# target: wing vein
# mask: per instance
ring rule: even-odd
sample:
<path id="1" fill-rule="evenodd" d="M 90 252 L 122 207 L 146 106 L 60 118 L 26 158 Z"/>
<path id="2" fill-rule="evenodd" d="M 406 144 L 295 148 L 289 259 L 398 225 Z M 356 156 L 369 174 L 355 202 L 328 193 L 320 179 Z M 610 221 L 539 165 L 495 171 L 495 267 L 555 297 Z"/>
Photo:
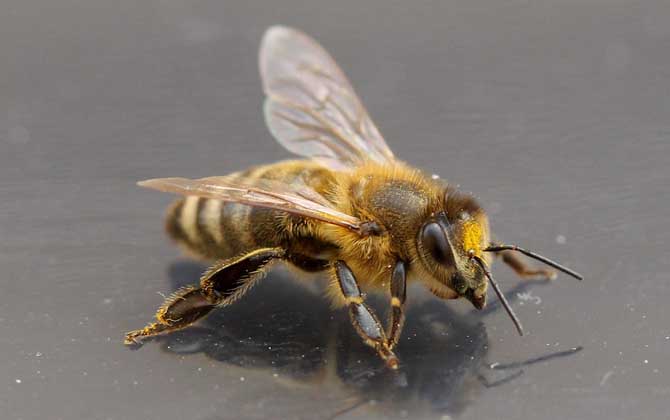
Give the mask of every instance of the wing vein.
<path id="1" fill-rule="evenodd" d="M 374 161 L 381 164 L 392 162 L 394 157 L 348 80 L 332 58 L 318 43 L 301 32 L 285 27 L 272 27 L 265 33 L 260 50 L 260 67 L 264 90 L 268 99 L 266 106 L 266 121 L 270 130 L 280 144 L 296 154 L 312 158 L 324 157 L 325 164 L 336 170 L 358 166 L 367 161 Z M 306 136 L 312 140 L 305 141 Z M 314 133 L 321 134 L 315 137 Z"/>

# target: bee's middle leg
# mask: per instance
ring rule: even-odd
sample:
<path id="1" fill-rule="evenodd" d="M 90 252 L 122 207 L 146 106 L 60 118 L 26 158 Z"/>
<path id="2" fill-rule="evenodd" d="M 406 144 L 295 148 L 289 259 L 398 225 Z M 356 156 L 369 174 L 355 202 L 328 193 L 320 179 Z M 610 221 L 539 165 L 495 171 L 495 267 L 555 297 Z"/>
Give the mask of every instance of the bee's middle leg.
<path id="1" fill-rule="evenodd" d="M 404 262 L 398 261 L 393 270 L 390 283 L 391 301 L 391 312 L 388 330 L 388 346 L 392 349 L 396 346 L 399 340 L 402 329 L 404 325 L 405 317 L 404 309 L 406 298 L 406 272 Z"/>
<path id="2" fill-rule="evenodd" d="M 342 293 L 348 305 L 350 317 L 352 323 L 356 331 L 366 344 L 376 350 L 379 355 L 389 368 L 393 369 L 397 369 L 399 362 L 397 356 L 393 352 L 386 336 L 385 332 L 376 316 L 369 306 L 365 304 L 356 280 L 352 272 L 345 262 L 341 261 L 334 262 L 335 275 Z"/>
<path id="3" fill-rule="evenodd" d="M 126 334 L 124 343 L 128 345 L 139 344 L 140 340 L 149 337 L 182 329 L 208 314 L 217 306 L 224 306 L 232 303 L 241 297 L 259 280 L 263 277 L 264 270 L 271 261 L 276 261 L 285 257 L 285 251 L 280 248 L 266 248 L 253 251 L 243 256 L 218 262 L 203 275 L 199 286 L 188 286 L 178 290 L 165 300 L 156 313 L 156 321 L 139 330 L 132 331 Z"/>

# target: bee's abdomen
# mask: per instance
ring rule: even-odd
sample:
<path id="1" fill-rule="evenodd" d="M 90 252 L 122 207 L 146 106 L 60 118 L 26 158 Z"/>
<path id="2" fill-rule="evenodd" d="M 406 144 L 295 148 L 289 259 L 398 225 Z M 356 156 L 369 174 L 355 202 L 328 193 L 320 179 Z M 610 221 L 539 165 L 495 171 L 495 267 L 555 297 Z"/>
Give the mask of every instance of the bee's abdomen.
<path id="1" fill-rule="evenodd" d="M 233 203 L 226 203 L 216 200 L 191 196 L 176 201 L 168 210 L 166 222 L 166 229 L 170 237 L 187 250 L 197 256 L 208 259 L 219 259 L 234 256 L 258 246 L 256 239 L 249 224 L 251 214 L 255 209 L 244 205 Z"/>
<path id="2" fill-rule="evenodd" d="M 298 217 L 287 217 L 286 212 L 192 196 L 177 201 L 169 208 L 166 223 L 166 230 L 173 239 L 191 253 L 207 259 L 215 259 L 226 258 L 261 247 L 275 247 L 286 245 L 295 234 L 296 226 L 300 225 Z M 270 179 L 290 185 L 299 178 L 314 182 L 314 186 L 325 185 L 333 181 L 329 172 L 319 166 L 301 161 L 295 161 L 255 167 L 229 176 L 250 180 Z"/>

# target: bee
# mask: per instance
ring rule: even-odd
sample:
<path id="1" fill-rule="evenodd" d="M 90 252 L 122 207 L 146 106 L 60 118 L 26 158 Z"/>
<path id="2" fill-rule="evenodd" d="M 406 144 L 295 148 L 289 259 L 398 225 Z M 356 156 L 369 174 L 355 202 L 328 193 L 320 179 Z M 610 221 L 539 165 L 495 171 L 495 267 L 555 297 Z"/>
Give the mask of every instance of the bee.
<path id="1" fill-rule="evenodd" d="M 192 254 L 217 262 L 201 276 L 200 284 L 180 288 L 158 308 L 155 322 L 125 335 L 125 344 L 138 344 L 144 339 L 186 328 L 215 309 L 233 304 L 261 280 L 272 266 L 283 262 L 304 272 L 328 272 L 329 280 L 328 294 L 336 307 L 347 307 L 353 327 L 362 340 L 376 352 L 390 369 L 397 369 L 400 361 L 394 353 L 404 322 L 408 282 L 421 282 L 440 299 L 466 298 L 478 309 L 485 308 L 489 283 L 521 335 L 523 328 L 488 269 L 497 255 L 523 278 L 540 277 L 555 278 L 555 270 L 530 268 L 517 253 L 525 254 L 580 280 L 583 276 L 549 259 L 522 248 L 493 242 L 487 214 L 472 196 L 395 158 L 344 74 L 332 58 L 317 42 L 298 30 L 277 26 L 267 29 L 260 46 L 260 72 L 265 95 L 264 116 L 271 133 L 280 144 L 303 159 L 258 166 L 228 175 L 197 179 L 163 178 L 139 182 L 140 186 L 182 195 L 168 210 L 166 230 L 174 240 Z M 390 315 L 385 327 L 365 300 L 366 292 L 385 291 L 390 297 Z"/>

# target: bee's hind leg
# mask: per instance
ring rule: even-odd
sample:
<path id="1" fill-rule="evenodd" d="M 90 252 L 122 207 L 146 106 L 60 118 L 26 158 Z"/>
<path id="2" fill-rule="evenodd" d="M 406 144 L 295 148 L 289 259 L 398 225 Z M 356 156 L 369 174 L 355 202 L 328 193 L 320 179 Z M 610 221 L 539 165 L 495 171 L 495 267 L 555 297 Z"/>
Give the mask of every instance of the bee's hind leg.
<path id="1" fill-rule="evenodd" d="M 356 331 L 366 344 L 376 350 L 379 355 L 389 368 L 397 370 L 399 362 L 397 356 L 393 352 L 386 336 L 386 334 L 378 319 L 369 306 L 365 304 L 356 280 L 352 272 L 343 260 L 334 262 L 334 273 L 336 277 L 342 293 L 348 305 L 351 321 Z"/>
<path id="2" fill-rule="evenodd" d="M 494 253 L 495 255 L 501 257 L 503 262 L 513 269 L 517 275 L 523 279 L 530 280 L 540 279 L 541 280 L 551 280 L 555 279 L 557 275 L 556 271 L 549 269 L 543 269 L 529 266 L 525 259 L 513 251 L 509 250 L 505 250 Z"/>
<path id="3" fill-rule="evenodd" d="M 215 307 L 229 305 L 241 297 L 259 280 L 263 277 L 266 268 L 270 263 L 284 258 L 286 252 L 280 248 L 266 248 L 253 251 L 243 256 L 225 260 L 218 262 L 203 275 L 199 286 L 188 286 L 178 290 L 165 300 L 156 313 L 156 322 L 151 323 L 142 329 L 128 332 L 125 337 L 125 345 L 138 345 L 142 339 L 185 328 L 211 312 Z"/>

